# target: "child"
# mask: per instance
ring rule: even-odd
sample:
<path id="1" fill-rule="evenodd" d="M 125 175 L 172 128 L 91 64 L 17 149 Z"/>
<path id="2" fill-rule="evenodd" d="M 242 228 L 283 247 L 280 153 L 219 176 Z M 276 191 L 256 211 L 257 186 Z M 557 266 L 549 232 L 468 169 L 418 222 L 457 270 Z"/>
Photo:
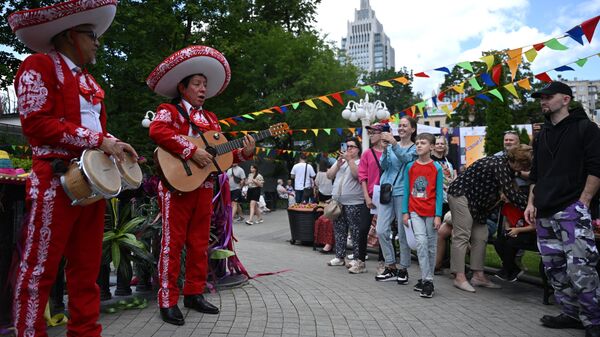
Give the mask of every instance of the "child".
<path id="1" fill-rule="evenodd" d="M 408 227 L 412 224 L 412 228 L 414 233 L 417 246 L 417 253 L 422 277 L 414 287 L 414 291 L 420 291 L 420 297 L 431 298 L 434 292 L 433 279 L 435 263 L 437 239 L 436 230 L 440 228 L 441 222 L 443 195 L 443 167 L 431 159 L 430 153 L 435 143 L 435 137 L 429 133 L 423 133 L 416 136 L 416 151 L 418 156 L 417 160 L 408 164 L 405 170 L 404 179 L 403 224 Z"/>

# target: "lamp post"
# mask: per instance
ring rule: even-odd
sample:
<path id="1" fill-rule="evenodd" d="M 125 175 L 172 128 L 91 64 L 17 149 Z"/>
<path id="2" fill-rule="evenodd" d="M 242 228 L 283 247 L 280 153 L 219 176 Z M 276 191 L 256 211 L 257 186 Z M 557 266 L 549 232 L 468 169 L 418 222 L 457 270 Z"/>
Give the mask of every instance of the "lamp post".
<path id="1" fill-rule="evenodd" d="M 369 97 L 366 93 L 364 100 L 360 99 L 358 103 L 352 100 L 349 101 L 346 107 L 342 112 L 342 117 L 347 120 L 354 122 L 360 119 L 362 124 L 362 148 L 363 152 L 369 149 L 369 138 L 365 127 L 368 126 L 376 119 L 380 120 L 389 118 L 390 114 L 385 103 L 379 100 L 373 102 L 369 102 Z"/>

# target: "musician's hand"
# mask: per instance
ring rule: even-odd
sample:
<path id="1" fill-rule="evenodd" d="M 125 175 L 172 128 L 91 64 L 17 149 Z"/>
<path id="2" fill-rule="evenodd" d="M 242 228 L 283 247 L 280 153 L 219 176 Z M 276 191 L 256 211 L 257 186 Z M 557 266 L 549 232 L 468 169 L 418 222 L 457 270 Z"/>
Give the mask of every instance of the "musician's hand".
<path id="1" fill-rule="evenodd" d="M 244 145 L 243 149 L 243 153 L 245 157 L 249 157 L 253 155 L 255 151 L 255 142 L 254 138 L 249 135 L 246 135 L 243 140 L 243 145 Z"/>
<path id="2" fill-rule="evenodd" d="M 202 168 L 203 168 L 211 163 L 212 163 L 213 156 L 209 153 L 203 149 L 199 148 L 197 148 L 193 155 L 191 159 L 195 162 Z"/>
<path id="3" fill-rule="evenodd" d="M 130 153 L 137 161 L 138 155 L 132 146 L 115 138 L 108 137 L 104 137 L 102 143 L 99 148 L 99 149 L 108 154 L 113 156 L 119 162 L 125 159 L 125 152 Z"/>

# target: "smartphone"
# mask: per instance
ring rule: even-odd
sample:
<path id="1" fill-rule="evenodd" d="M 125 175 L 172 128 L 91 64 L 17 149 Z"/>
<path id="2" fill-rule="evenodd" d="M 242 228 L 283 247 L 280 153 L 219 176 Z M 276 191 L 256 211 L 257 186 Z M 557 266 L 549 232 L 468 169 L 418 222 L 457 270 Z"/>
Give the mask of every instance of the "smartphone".
<path id="1" fill-rule="evenodd" d="M 346 152 L 347 150 L 347 145 L 344 141 L 343 143 L 341 143 L 340 147 L 340 151 L 342 152 Z"/>

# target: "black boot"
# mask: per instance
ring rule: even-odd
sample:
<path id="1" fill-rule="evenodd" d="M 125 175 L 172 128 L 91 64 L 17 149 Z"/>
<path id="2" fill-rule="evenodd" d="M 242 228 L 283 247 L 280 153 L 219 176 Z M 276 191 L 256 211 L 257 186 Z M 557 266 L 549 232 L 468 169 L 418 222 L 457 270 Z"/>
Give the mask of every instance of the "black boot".
<path id="1" fill-rule="evenodd" d="M 540 320 L 544 326 L 551 328 L 560 329 L 571 329 L 569 328 L 578 329 L 584 329 L 582 322 L 578 319 L 562 313 L 556 316 L 544 315 Z"/>
<path id="2" fill-rule="evenodd" d="M 201 295 L 190 295 L 184 296 L 184 306 L 187 308 L 191 308 L 197 311 L 202 313 L 213 314 L 219 314 L 219 309 L 215 306 L 210 303 Z"/>
<path id="3" fill-rule="evenodd" d="M 182 313 L 176 304 L 174 306 L 167 308 L 160 308 L 160 311 L 161 317 L 164 322 L 176 325 L 184 325 L 184 319 Z"/>

